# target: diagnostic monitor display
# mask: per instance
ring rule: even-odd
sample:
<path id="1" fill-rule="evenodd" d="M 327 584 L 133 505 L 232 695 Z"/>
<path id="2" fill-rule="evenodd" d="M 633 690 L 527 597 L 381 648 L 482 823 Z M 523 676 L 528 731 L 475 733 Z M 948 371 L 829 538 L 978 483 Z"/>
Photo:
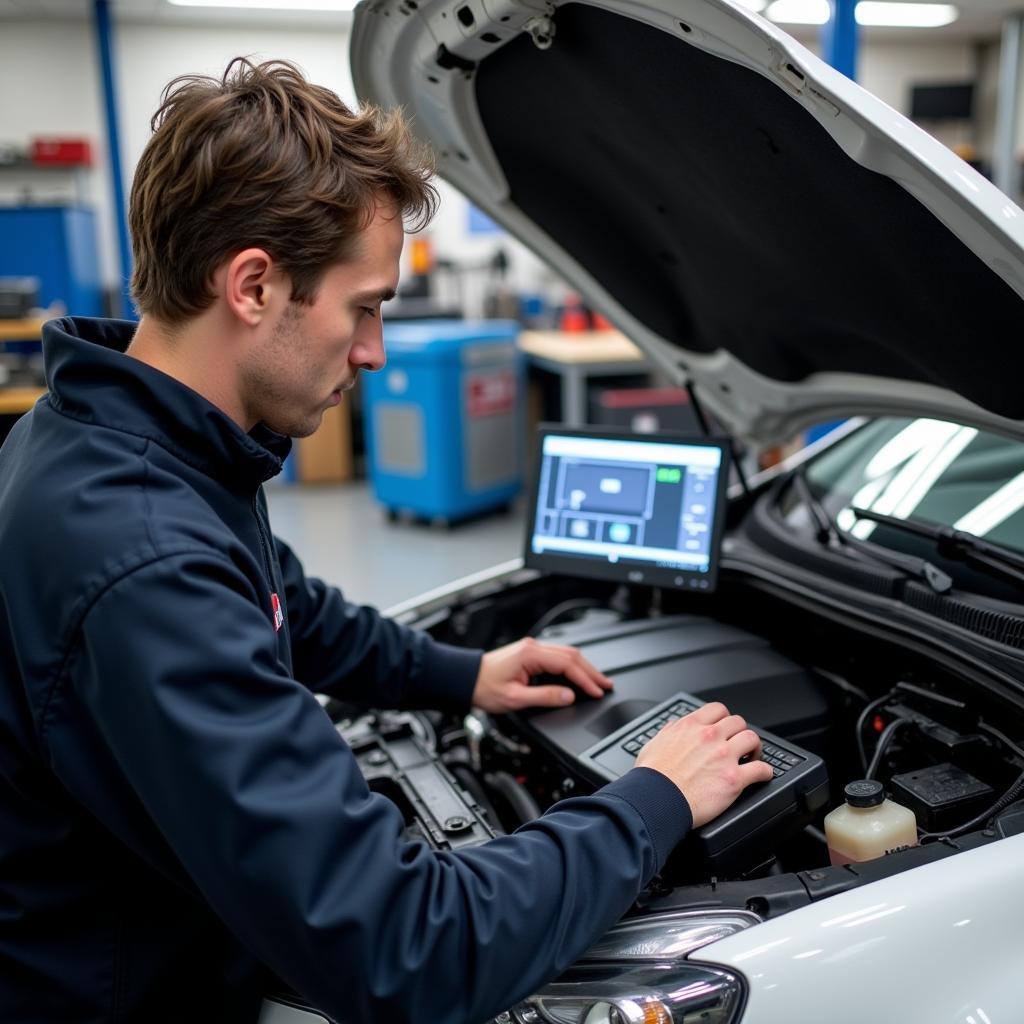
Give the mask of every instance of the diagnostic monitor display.
<path id="1" fill-rule="evenodd" d="M 715 588 L 728 470 L 727 444 L 717 440 L 544 427 L 540 430 L 531 518 L 528 523 L 525 561 L 528 566 L 566 574 L 707 591 Z"/>

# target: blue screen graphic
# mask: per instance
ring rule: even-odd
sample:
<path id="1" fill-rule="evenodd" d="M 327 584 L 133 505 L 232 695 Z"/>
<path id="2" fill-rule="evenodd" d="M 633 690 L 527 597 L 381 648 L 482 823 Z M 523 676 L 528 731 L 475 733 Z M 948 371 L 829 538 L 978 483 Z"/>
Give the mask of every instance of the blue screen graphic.
<path id="1" fill-rule="evenodd" d="M 645 565 L 692 574 L 709 572 L 714 545 L 715 504 L 723 456 L 719 446 L 690 443 L 671 443 L 640 438 L 633 440 L 550 434 L 543 439 L 531 548 L 535 555 L 552 554 L 617 565 Z"/>

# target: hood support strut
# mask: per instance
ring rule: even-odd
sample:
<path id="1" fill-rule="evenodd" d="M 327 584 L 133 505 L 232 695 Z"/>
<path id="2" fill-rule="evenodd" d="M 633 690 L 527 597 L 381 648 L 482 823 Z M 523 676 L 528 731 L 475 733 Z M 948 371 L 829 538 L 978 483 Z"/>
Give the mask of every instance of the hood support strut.
<path id="1" fill-rule="evenodd" d="M 684 384 L 690 403 L 704 436 L 708 437 L 711 433 L 708 421 L 698 399 L 691 379 L 687 378 Z M 749 497 L 750 492 L 747 480 L 736 447 L 734 440 L 730 434 L 728 441 L 732 457 L 732 461 L 745 496 Z"/>

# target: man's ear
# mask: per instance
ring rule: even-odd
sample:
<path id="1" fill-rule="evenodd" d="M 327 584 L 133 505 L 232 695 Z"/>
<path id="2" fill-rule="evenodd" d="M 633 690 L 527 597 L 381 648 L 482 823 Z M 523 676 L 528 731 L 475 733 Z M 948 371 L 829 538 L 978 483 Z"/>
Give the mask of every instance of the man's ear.
<path id="1" fill-rule="evenodd" d="M 256 327 L 283 302 L 287 302 L 290 296 L 290 287 L 287 277 L 277 269 L 273 259 L 264 249 L 251 248 L 240 251 L 222 267 L 222 289 L 228 308 L 247 327 Z"/>

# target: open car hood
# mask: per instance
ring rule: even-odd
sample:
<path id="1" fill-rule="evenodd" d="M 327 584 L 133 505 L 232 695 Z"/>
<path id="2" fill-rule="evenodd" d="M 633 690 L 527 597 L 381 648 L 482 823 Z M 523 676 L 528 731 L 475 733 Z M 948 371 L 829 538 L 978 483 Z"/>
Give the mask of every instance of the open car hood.
<path id="1" fill-rule="evenodd" d="M 856 414 L 937 415 L 1023 437 L 1024 212 L 935 139 L 831 68 L 767 21 L 726 0 L 611 0 L 595 3 L 524 0 L 366 0 L 357 9 L 351 45 L 353 76 L 361 99 L 406 108 L 416 134 L 433 145 L 441 174 L 554 268 L 678 382 L 691 380 L 704 404 L 733 434 L 765 444 L 788 436 L 804 425 Z"/>

